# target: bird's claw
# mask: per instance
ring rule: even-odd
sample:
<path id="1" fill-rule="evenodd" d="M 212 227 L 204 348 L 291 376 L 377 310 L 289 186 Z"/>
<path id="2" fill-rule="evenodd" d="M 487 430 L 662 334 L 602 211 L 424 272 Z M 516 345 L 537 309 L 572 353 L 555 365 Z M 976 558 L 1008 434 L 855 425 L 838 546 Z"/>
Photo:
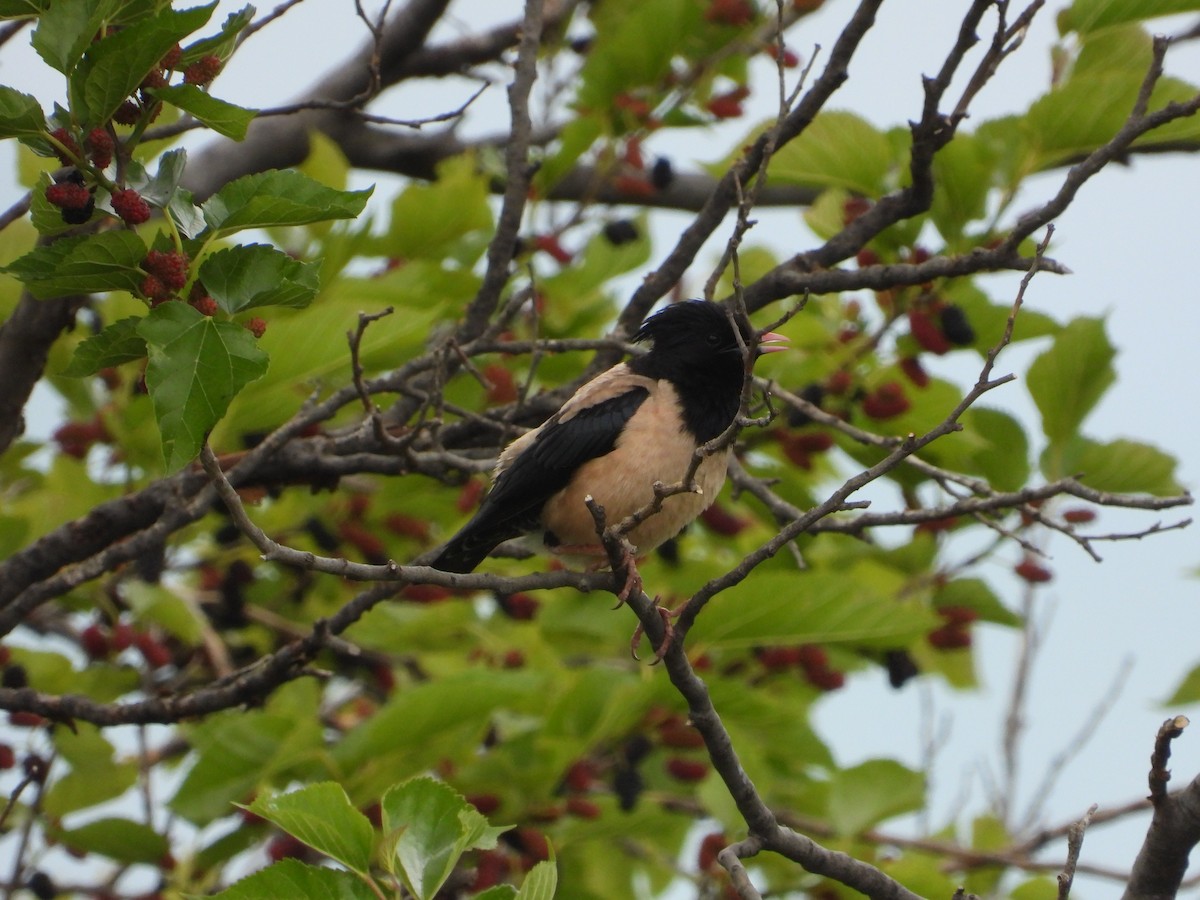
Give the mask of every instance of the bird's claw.
<path id="1" fill-rule="evenodd" d="M 654 608 L 662 620 L 664 631 L 663 637 L 657 648 L 651 665 L 656 665 L 661 662 L 674 642 L 675 630 L 671 620 L 679 614 L 679 610 L 670 610 L 658 605 L 658 599 L 657 595 L 654 600 Z M 640 620 L 630 641 L 631 656 L 635 661 L 640 659 L 637 653 L 637 647 L 646 630 Z"/>
<path id="2" fill-rule="evenodd" d="M 622 549 L 623 563 L 626 575 L 623 585 L 617 596 L 617 602 L 613 609 L 619 608 L 628 601 L 629 597 L 643 590 L 643 582 L 637 567 L 636 557 L 628 547 Z"/>

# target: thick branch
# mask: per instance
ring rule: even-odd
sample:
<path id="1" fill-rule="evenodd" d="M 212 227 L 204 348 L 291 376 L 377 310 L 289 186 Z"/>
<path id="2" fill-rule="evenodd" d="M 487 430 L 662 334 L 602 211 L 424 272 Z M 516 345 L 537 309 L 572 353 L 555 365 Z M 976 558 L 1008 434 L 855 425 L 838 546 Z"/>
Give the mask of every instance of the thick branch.
<path id="1" fill-rule="evenodd" d="M 1200 777 L 1196 778 L 1182 791 L 1167 794 L 1165 784 L 1170 775 L 1166 768 L 1171 740 L 1179 736 L 1188 723 L 1186 717 L 1178 716 L 1165 722 L 1158 732 L 1150 776 L 1151 795 L 1154 811 L 1145 840 L 1135 862 L 1122 900 L 1162 900 L 1176 896 L 1188 865 L 1189 855 L 1200 839 Z"/>

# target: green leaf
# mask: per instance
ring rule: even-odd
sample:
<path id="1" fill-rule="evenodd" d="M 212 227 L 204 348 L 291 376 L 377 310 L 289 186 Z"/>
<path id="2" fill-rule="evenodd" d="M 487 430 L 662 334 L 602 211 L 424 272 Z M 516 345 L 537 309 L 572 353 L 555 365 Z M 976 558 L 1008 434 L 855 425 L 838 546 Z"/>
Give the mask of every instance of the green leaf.
<path id="1" fill-rule="evenodd" d="M 439 166 L 437 180 L 429 184 L 412 183 L 392 202 L 390 226 L 380 243 L 386 255 L 407 260 L 422 257 L 436 258 L 443 254 L 447 244 L 471 232 L 491 230 L 493 220 L 490 204 L 490 192 L 487 179 L 477 171 L 473 159 L 466 157 Z"/>
<path id="2" fill-rule="evenodd" d="M 319 264 L 299 261 L 268 245 L 252 244 L 217 251 L 206 258 L 200 268 L 199 277 L 208 292 L 226 312 L 235 313 L 252 308 L 268 306 L 282 306 L 301 308 L 308 305 L 317 294 Z"/>
<path id="3" fill-rule="evenodd" d="M 49 5 L 50 0 L 0 0 L 0 18 L 22 18 L 39 15 L 45 11 Z"/>
<path id="4" fill-rule="evenodd" d="M 960 134 L 934 157 L 932 168 L 935 190 L 930 212 L 933 223 L 949 243 L 962 234 L 966 224 L 985 217 L 987 199 L 994 180 L 992 158 L 986 143 L 970 134 Z"/>
<path id="5" fill-rule="evenodd" d="M 146 245 L 135 232 L 122 229 L 92 235 L 66 238 L 45 246 L 38 247 L 1 270 L 22 281 L 33 296 L 42 299 L 73 294 L 116 290 L 135 291 L 145 274 L 138 267 L 146 254 Z"/>
<path id="6" fill-rule="evenodd" d="M 149 204 L 160 208 L 166 207 L 178 191 L 186 166 L 187 155 L 184 149 L 175 149 L 163 154 L 159 160 L 158 170 L 153 177 L 148 176 L 134 185 Z M 130 167 L 131 175 L 136 163 L 132 163 Z"/>
<path id="7" fill-rule="evenodd" d="M 232 51 L 239 35 L 252 20 L 255 10 L 252 5 L 248 5 L 228 15 L 217 34 L 194 42 L 184 49 L 180 65 L 184 66 L 207 55 L 215 55 L 224 60 L 228 58 Z"/>
<path id="8" fill-rule="evenodd" d="M 90 336 L 77 346 L 69 365 L 63 370 L 62 375 L 77 377 L 93 375 L 102 369 L 145 357 L 147 353 L 145 341 L 137 332 L 142 317 L 131 317 L 119 320 L 104 328 L 100 333 Z"/>
<path id="9" fill-rule="evenodd" d="M 77 828 L 52 833 L 63 844 L 74 849 L 98 854 L 123 863 L 140 863 L 157 864 L 165 856 L 169 848 L 166 838 L 146 825 L 121 818 L 105 818 L 90 822 Z"/>
<path id="10" fill-rule="evenodd" d="M 514 900 L 518 895 L 517 889 L 510 885 L 504 884 L 494 886 L 481 893 L 475 895 L 474 900 Z"/>
<path id="11" fill-rule="evenodd" d="M 1057 336 L 1052 346 L 1036 358 L 1030 366 L 1027 375 L 1028 388 L 1041 414 L 1043 431 L 1053 447 L 1063 447 L 1078 431 L 1080 425 L 1116 377 L 1112 363 L 1116 352 L 1107 337 L 1103 319 L 1079 317 L 1067 324 Z"/>
<path id="12" fill-rule="evenodd" d="M 354 218 L 362 212 L 374 188 L 358 191 L 337 191 L 294 171 L 274 170 L 242 177 L 224 186 L 203 205 L 203 215 L 210 230 L 224 234 L 251 228 L 306 224 L 334 219 Z"/>
<path id="13" fill-rule="evenodd" d="M 818 115 L 799 137 L 778 150 L 772 159 L 770 170 L 772 180 L 824 187 L 838 187 L 869 197 L 879 196 L 886 191 L 888 174 L 893 164 L 892 149 L 886 135 L 858 115 L 843 111 L 824 111 Z"/>
<path id="14" fill-rule="evenodd" d="M 157 307 L 139 323 L 137 332 L 147 343 L 150 358 L 145 377 L 163 440 L 164 457 L 170 470 L 177 470 L 195 458 L 209 431 L 225 413 L 232 398 L 247 384 L 263 375 L 268 365 L 267 355 L 258 348 L 249 330 L 229 322 L 217 322 L 184 303 L 170 302 Z"/>
<path id="15" fill-rule="evenodd" d="M 54 734 L 54 743 L 60 757 L 71 769 L 66 775 L 55 780 L 43 799 L 43 809 L 52 819 L 59 819 L 72 812 L 118 797 L 135 783 L 138 771 L 136 763 L 113 763 L 113 748 L 96 727 L 85 723 L 77 723 L 74 731 L 62 730 Z"/>
<path id="16" fill-rule="evenodd" d="M 155 96 L 190 114 L 195 118 L 218 133 L 237 141 L 244 139 L 250 123 L 258 113 L 254 110 L 245 108 L 214 97 L 196 85 L 184 84 L 154 90 Z"/>
<path id="17" fill-rule="evenodd" d="M 577 101 L 580 107 L 589 111 L 605 111 L 613 109 L 612 100 L 617 94 L 634 88 L 656 84 L 669 72 L 672 59 L 682 52 L 682 44 L 701 21 L 701 6 L 691 0 L 643 0 L 592 20 L 597 26 L 597 34 L 578 78 L 580 83 Z M 671 35 L 671 40 L 648 39 L 653 35 Z"/>
<path id="18" fill-rule="evenodd" d="M 212 900 L 377 900 L 377 896 L 364 881 L 348 872 L 308 865 L 293 859 L 285 859 L 242 879 L 214 896 Z"/>
<path id="19" fill-rule="evenodd" d="M 836 772 L 831 780 L 829 794 L 829 808 L 831 823 L 838 835 L 851 836 L 857 834 L 891 817 L 923 808 L 925 788 L 924 776 L 892 760 L 877 759 L 870 760 L 852 768 Z"/>
<path id="20" fill-rule="evenodd" d="M 963 415 L 963 425 L 979 442 L 972 450 L 967 465 L 986 478 L 993 487 L 999 490 L 1016 491 L 1026 484 L 1031 468 L 1028 439 L 1020 422 L 1009 414 L 985 407 L 974 406 Z"/>
<path id="21" fill-rule="evenodd" d="M 356 873 L 365 874 L 369 871 L 374 832 L 367 817 L 353 806 L 341 785 L 331 782 L 323 782 L 309 785 L 288 793 L 257 798 L 247 809 L 268 820 L 318 851 L 342 863 Z"/>
<path id="22" fill-rule="evenodd" d="M 693 628 L 694 641 L 724 647 L 749 647 L 760 645 L 849 642 L 896 646 L 936 628 L 937 618 L 925 605 L 896 599 L 903 580 L 897 575 L 892 579 L 881 569 L 861 567 L 848 572 L 760 570 L 753 577 L 717 596 Z"/>
<path id="23" fill-rule="evenodd" d="M 491 827 L 485 818 L 454 789 L 429 777 L 420 777 L 391 788 L 382 799 L 383 830 L 389 841 L 396 840 L 390 856 L 399 863 L 401 875 L 414 894 L 421 900 L 432 898 L 450 875 L 463 853 L 474 848 L 490 849 L 495 846 L 499 835 L 509 829 Z"/>
<path id="24" fill-rule="evenodd" d="M 107 121 L 127 97 L 133 94 L 148 74 L 157 67 L 163 56 L 178 43 L 207 22 L 216 6 L 215 2 L 207 5 L 179 11 L 164 9 L 152 17 L 138 21 L 90 46 L 70 77 L 69 92 L 72 110 L 79 119 L 95 124 Z"/>
<path id="25" fill-rule="evenodd" d="M 1082 483 L 1098 490 L 1116 493 L 1146 493 L 1162 497 L 1182 493 L 1183 489 L 1174 476 L 1177 460 L 1165 452 L 1144 443 L 1123 439 L 1103 443 L 1077 436 L 1057 453 L 1048 447 L 1042 461 L 1043 471 L 1047 478 L 1078 476 Z"/>
<path id="26" fill-rule="evenodd" d="M 189 738 L 198 758 L 169 804 L 170 808 L 196 825 L 203 825 L 233 812 L 233 803 L 248 800 L 260 785 L 268 783 L 274 775 L 320 752 L 323 742 L 318 715 L 318 691 L 309 683 L 293 682 L 273 694 L 265 711 L 238 711 L 216 716 L 190 729 Z"/>
<path id="27" fill-rule="evenodd" d="M 1075 0 L 1072 4 L 1058 14 L 1057 23 L 1059 33 L 1064 35 L 1071 31 L 1086 33 L 1117 24 L 1200 10 L 1200 3 L 1195 0 Z"/>
<path id="28" fill-rule="evenodd" d="M 1170 707 L 1200 702 L 1200 664 L 1187 674 L 1169 698 L 1164 702 L 1163 706 Z"/>
<path id="29" fill-rule="evenodd" d="M 981 620 L 1017 628 L 1021 623 L 1020 617 L 1006 608 L 986 582 L 979 579 L 968 579 L 960 578 L 948 582 L 939 589 L 935 597 L 935 606 L 940 607 L 964 607 L 975 611 Z"/>
<path id="30" fill-rule="evenodd" d="M 40 135 L 47 130 L 44 114 L 40 105 L 36 98 L 7 86 L 0 86 L 0 138 L 31 136 Z"/>
<path id="31" fill-rule="evenodd" d="M 553 858 L 538 863 L 526 875 L 520 890 L 517 894 L 518 900 L 554 900 L 557 883 L 557 869 Z"/>
<path id="32" fill-rule="evenodd" d="M 68 74 L 94 40 L 95 36 L 119 4 L 119 0 L 75 0 L 65 3 L 52 3 L 39 19 L 38 24 L 31 37 L 31 44 L 40 57 L 51 67 L 64 74 Z"/>

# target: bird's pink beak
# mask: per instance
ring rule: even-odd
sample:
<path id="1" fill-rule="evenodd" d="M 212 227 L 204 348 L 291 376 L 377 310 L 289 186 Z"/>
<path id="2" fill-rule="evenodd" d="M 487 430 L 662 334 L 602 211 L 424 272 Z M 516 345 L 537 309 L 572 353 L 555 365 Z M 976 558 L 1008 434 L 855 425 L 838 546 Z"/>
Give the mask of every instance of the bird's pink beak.
<path id="1" fill-rule="evenodd" d="M 783 351 L 790 348 L 786 345 L 790 342 L 787 337 L 778 333 L 770 332 L 764 332 L 759 335 L 757 350 L 761 354 Z"/>

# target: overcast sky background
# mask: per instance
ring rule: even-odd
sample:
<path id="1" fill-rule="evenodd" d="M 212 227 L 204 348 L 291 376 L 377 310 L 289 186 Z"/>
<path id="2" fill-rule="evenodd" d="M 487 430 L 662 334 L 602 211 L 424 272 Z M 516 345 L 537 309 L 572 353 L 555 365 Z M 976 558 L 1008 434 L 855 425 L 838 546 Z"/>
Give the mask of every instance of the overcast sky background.
<path id="1" fill-rule="evenodd" d="M 1154 732 L 1167 715 L 1196 709 L 1166 709 L 1161 703 L 1200 658 L 1200 583 L 1188 573 L 1200 564 L 1196 527 L 1139 541 L 1101 545 L 1102 565 L 1060 537 L 1048 545 L 1056 580 L 1038 595 L 1037 616 L 1049 623 L 1031 685 L 1019 810 L 1036 790 L 1048 759 L 1063 750 L 1106 692 L 1123 660 L 1132 659 L 1133 669 L 1111 713 L 1046 799 L 1045 825 L 1080 816 L 1093 801 L 1109 807 L 1143 795 Z M 1072 268 L 1071 277 L 1039 276 L 1028 289 L 1027 305 L 1064 321 L 1077 314 L 1108 315 L 1110 337 L 1118 348 L 1118 380 L 1084 428 L 1094 438 L 1131 437 L 1158 445 L 1180 458 L 1179 478 L 1190 488 L 1200 479 L 1200 431 L 1196 419 L 1196 343 L 1200 333 L 1200 298 L 1195 287 L 1199 159 L 1169 156 L 1137 159 L 1127 168 L 1113 167 L 1090 183 L 1058 224 L 1051 254 Z M 1018 642 L 1009 630 L 981 627 L 976 633 L 983 689 L 962 696 L 929 684 L 892 692 L 878 671 L 860 675 L 818 707 L 817 727 L 844 766 L 883 754 L 919 766 L 929 708 L 939 728 L 949 728 L 934 777 L 932 823 L 937 828 L 958 812 L 985 809 L 987 772 L 998 778 L 999 740 Z M 852 109 L 882 127 L 918 117 L 921 105 L 920 76 L 937 70 L 957 31 L 966 0 L 891 1 L 884 8 L 830 107 Z M 213 94 L 250 107 L 286 102 L 366 39 L 352 0 L 309 0 L 254 37 L 213 86 Z M 1023 109 L 1048 86 L 1054 16 L 1065 3 L 1051 0 L 1019 51 L 974 103 L 972 122 Z M 765 64 L 748 121 L 705 132 L 656 135 L 646 143 L 649 154 L 669 155 L 679 169 L 721 158 L 751 122 L 772 114 L 772 73 Z M 461 104 L 472 88 L 460 82 L 407 87 L 390 93 L 371 110 L 408 119 L 433 115 Z M 62 87 L 19 37 L 0 54 L 0 79 L 48 102 L 58 98 Z M 1127 869 L 1140 843 L 1146 819 L 1129 825 L 1097 827 L 1087 835 L 1082 859 Z M 855 5 L 851 0 L 832 0 L 790 33 L 789 44 L 806 57 L 816 44 L 829 49 Z M 813 246 L 798 211 L 763 214 L 749 241 L 767 243 L 784 255 Z M 456 24 L 441 30 L 442 38 L 520 16 L 517 0 L 459 0 L 451 6 Z M 492 133 L 507 126 L 502 84 L 495 86 L 462 129 L 465 135 Z M 1200 772 L 1199 724 L 1175 743 L 1172 765 L 1179 785 Z M 987 403 L 1021 414 L 1036 445 L 1038 419 L 1020 383 L 990 394 Z M 1013 609 L 1019 604 L 1020 586 L 1007 570 L 1019 558 L 1015 548 L 1002 562 L 988 563 L 983 573 Z M 1168 56 L 1167 72 L 1200 85 L 1200 50 L 1186 45 Z M 654 265 L 664 257 L 687 216 L 656 213 Z M 1189 515 L 1100 515 L 1101 530 L 1135 529 Z M 18 199 L 9 144 L 0 145 L 0 208 Z M 929 365 L 966 383 L 976 375 L 978 362 L 960 353 Z M 42 436 L 53 429 L 58 412 L 50 397 L 39 393 L 30 428 Z M 1018 213 L 1054 193 L 1062 174 L 1041 176 L 1016 206 Z M 1005 351 L 996 372 L 1022 372 L 1041 345 Z M 1121 895 L 1115 884 L 1080 878 L 1074 896 L 1105 899 Z M 395 192 L 396 180 L 362 172 L 360 183 L 380 183 L 371 207 L 383 211 Z M 1017 279 L 997 276 L 985 283 L 995 300 L 1011 299 Z M 1155 22 L 1156 31 L 1179 31 L 1184 19 Z M 690 277 L 697 292 L 706 273 L 698 266 Z M 222 2 L 213 22 L 241 4 Z M 715 261 L 720 246 L 715 242 L 700 263 Z"/>

